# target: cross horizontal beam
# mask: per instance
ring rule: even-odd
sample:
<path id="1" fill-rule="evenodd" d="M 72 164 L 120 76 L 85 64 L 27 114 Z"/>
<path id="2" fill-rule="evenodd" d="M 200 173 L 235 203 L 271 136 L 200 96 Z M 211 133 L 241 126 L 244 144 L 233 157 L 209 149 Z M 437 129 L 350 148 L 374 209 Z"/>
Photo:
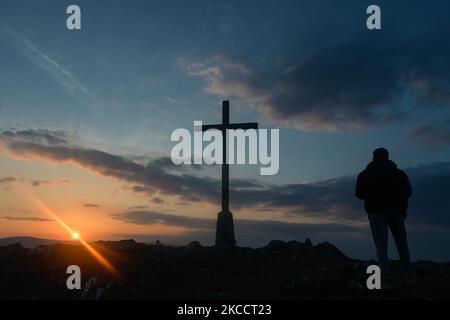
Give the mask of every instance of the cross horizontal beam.
<path id="1" fill-rule="evenodd" d="M 258 129 L 258 123 L 234 123 L 232 124 L 218 124 L 206 125 L 202 125 L 202 131 L 206 131 L 212 129 L 222 130 L 233 129 L 233 130 L 240 129 L 244 130 L 253 129 Z"/>

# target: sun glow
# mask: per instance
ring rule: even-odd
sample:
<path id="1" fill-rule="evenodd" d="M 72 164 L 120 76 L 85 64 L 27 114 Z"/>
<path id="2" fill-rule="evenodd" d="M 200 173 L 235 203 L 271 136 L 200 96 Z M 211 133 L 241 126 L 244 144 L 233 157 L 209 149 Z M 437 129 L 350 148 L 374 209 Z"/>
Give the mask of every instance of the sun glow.
<path id="1" fill-rule="evenodd" d="M 119 276 L 118 272 L 112 264 L 105 258 L 94 248 L 80 236 L 80 234 L 71 229 L 66 223 L 59 218 L 60 217 L 38 199 L 32 195 L 27 192 L 25 193 L 41 211 L 53 219 L 60 224 L 63 228 L 67 230 L 71 236 L 82 244 L 91 254 L 95 258 L 115 276 Z"/>

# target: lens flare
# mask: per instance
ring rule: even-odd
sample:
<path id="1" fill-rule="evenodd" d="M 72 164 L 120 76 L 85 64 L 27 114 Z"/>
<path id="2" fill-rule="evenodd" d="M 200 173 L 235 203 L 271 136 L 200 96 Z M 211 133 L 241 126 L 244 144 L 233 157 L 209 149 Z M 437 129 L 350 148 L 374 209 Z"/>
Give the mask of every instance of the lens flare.
<path id="1" fill-rule="evenodd" d="M 89 252 L 92 256 L 96 259 L 114 275 L 119 276 L 118 272 L 112 264 L 105 258 L 94 248 L 81 237 L 79 233 L 73 230 L 63 221 L 49 208 L 45 204 L 35 197 L 27 192 L 25 193 L 39 209 L 44 213 L 53 219 L 60 224 L 63 228 L 67 230 L 71 236 L 82 244 Z"/>

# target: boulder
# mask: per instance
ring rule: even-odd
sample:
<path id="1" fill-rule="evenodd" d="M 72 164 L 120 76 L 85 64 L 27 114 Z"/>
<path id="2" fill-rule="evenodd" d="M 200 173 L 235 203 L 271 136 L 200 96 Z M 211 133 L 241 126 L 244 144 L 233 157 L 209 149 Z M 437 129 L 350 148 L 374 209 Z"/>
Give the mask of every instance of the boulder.
<path id="1" fill-rule="evenodd" d="M 289 246 L 287 242 L 279 240 L 273 240 L 269 242 L 269 244 L 264 247 L 265 251 L 270 252 L 282 251 L 286 251 L 286 250 L 288 247 Z"/>
<path id="2" fill-rule="evenodd" d="M 333 245 L 327 242 L 322 242 L 315 246 L 315 253 L 316 253 L 318 257 L 324 258 L 335 259 L 348 259 L 346 255 L 336 247 Z"/>
<path id="3" fill-rule="evenodd" d="M 191 242 L 187 245 L 188 250 L 189 249 L 197 249 L 202 248 L 202 244 L 201 246 L 200 242 L 196 241 L 193 241 Z"/>

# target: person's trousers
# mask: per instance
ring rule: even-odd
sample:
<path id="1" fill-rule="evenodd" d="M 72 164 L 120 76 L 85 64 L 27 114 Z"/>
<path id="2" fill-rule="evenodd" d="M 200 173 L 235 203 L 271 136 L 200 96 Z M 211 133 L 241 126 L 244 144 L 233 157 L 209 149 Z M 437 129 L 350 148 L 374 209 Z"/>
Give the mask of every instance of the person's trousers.
<path id="1" fill-rule="evenodd" d="M 402 266 L 405 273 L 409 275 L 410 269 L 410 255 L 407 240 L 407 236 L 404 219 L 402 216 L 393 214 L 376 213 L 368 215 L 373 238 L 375 244 L 377 259 L 383 274 L 388 274 L 390 271 L 389 267 L 388 248 L 388 229 L 390 229 L 394 239 Z"/>

